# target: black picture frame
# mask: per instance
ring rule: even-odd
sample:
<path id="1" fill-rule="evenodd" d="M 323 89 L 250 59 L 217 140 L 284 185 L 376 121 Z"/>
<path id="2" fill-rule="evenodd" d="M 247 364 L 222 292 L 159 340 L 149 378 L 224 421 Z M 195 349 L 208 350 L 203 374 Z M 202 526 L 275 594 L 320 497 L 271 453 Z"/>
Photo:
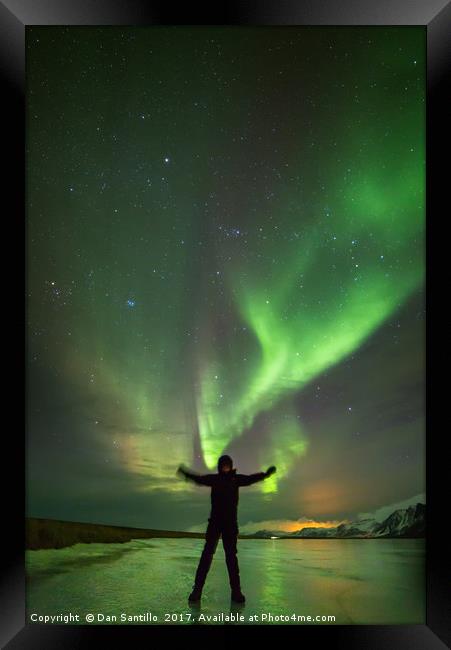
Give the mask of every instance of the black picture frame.
<path id="1" fill-rule="evenodd" d="M 2 151 L 7 172 L 4 197 L 9 203 L 4 214 L 19 228 L 18 245 L 23 253 L 26 218 L 25 203 L 25 28 L 32 25 L 234 25 L 419 25 L 425 27 L 427 35 L 427 293 L 429 298 L 431 273 L 430 262 L 431 223 L 441 219 L 447 191 L 446 165 L 441 161 L 449 132 L 449 106 L 444 99 L 450 79 L 451 59 L 451 3 L 443 0 L 339 0 L 320 0 L 313 2 L 294 0 L 251 0 L 219 4 L 215 7 L 186 6 L 174 8 L 168 3 L 137 0 L 7 0 L 0 3 L 0 51 L 4 137 Z M 439 404 L 428 389 L 426 446 L 427 524 L 426 535 L 427 567 L 426 586 L 426 625 L 373 626 L 357 625 L 295 626 L 296 643 L 331 643 L 339 647 L 374 650 L 400 648 L 433 650 L 451 646 L 451 628 L 450 583 L 443 524 L 447 514 L 445 506 L 447 464 L 445 449 L 446 435 L 436 430 L 432 433 L 430 412 Z M 26 497 L 24 486 L 25 435 L 16 422 L 11 438 L 6 461 L 15 469 L 4 494 L 4 554 L 9 562 L 1 577 L 1 646 L 9 648 L 86 648 L 105 642 L 105 635 L 113 633 L 115 642 L 138 643 L 138 635 L 150 642 L 155 642 L 156 629 L 148 626 L 79 627 L 30 624 L 25 621 L 25 520 L 23 512 Z M 171 644 L 181 632 L 185 644 L 194 632 L 201 644 L 211 638 L 236 641 L 245 631 L 236 627 L 198 626 L 169 626 L 158 631 Z M 280 637 L 289 628 L 254 626 L 250 633 L 263 633 L 266 644 L 289 643 Z M 17 350 L 11 345 L 11 367 L 17 366 Z M 429 384 L 430 366 L 428 341 L 427 370 Z M 21 333 L 13 319 L 14 334 Z"/>

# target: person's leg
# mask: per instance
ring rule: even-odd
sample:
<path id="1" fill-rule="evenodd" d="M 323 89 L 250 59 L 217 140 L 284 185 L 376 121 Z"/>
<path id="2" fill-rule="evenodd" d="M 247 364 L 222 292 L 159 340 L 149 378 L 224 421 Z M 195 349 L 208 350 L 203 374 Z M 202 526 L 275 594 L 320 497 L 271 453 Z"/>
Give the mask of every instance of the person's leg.
<path id="1" fill-rule="evenodd" d="M 241 591 L 240 586 L 239 566 L 237 556 L 237 544 L 238 528 L 234 526 L 223 528 L 222 537 L 223 545 L 229 577 L 229 582 L 233 593 L 238 593 Z"/>
<path id="2" fill-rule="evenodd" d="M 214 553 L 215 553 L 220 535 L 220 530 L 214 521 L 209 520 L 209 523 L 207 527 L 204 547 L 200 558 L 195 577 L 195 583 L 194 587 L 199 590 L 202 590 L 207 575 L 210 568 Z"/>

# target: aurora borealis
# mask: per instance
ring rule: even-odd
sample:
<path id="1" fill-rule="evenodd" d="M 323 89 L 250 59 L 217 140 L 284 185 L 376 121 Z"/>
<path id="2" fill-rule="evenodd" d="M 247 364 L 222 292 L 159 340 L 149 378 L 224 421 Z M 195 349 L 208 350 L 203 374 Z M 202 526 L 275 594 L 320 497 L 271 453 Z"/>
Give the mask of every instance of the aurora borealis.
<path id="1" fill-rule="evenodd" d="M 27 27 L 27 297 L 28 339 L 27 497 L 29 515 L 81 521 L 185 530 L 206 522 L 209 493 L 176 478 L 176 467 L 183 462 L 198 471 L 214 471 L 219 454 L 230 453 L 241 472 L 254 472 L 275 464 L 278 473 L 240 496 L 241 528 L 270 521 L 296 528 L 301 519 L 325 524 L 424 498 L 424 424 L 425 30 L 420 27 L 248 27 L 230 26 L 71 27 Z"/>

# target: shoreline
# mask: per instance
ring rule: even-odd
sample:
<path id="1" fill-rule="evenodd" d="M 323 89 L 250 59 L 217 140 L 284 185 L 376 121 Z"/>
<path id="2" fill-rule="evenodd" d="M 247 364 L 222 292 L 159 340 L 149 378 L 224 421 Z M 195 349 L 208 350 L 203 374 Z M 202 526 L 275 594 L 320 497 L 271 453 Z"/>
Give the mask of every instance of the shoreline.
<path id="1" fill-rule="evenodd" d="M 78 543 L 125 543 L 135 539 L 170 538 L 186 538 L 205 539 L 205 534 L 200 532 L 171 531 L 117 526 L 84 522 L 76 522 L 44 518 L 26 517 L 26 550 L 56 549 L 68 547 Z M 252 539 L 268 541 L 287 540 L 316 540 L 320 539 L 337 540 L 357 539 L 361 540 L 374 539 L 425 539 L 425 536 L 416 536 L 350 537 L 340 537 L 320 536 L 304 537 L 278 536 L 274 539 L 267 537 L 253 535 L 239 534 L 238 539 Z"/>

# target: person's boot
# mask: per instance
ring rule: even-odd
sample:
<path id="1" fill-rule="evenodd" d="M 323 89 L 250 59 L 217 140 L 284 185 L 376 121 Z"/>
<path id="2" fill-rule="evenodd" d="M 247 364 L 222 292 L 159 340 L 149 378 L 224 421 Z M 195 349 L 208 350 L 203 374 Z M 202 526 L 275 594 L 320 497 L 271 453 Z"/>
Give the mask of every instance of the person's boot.
<path id="1" fill-rule="evenodd" d="M 194 585 L 193 589 L 188 598 L 189 602 L 196 602 L 200 601 L 202 594 L 202 588 L 195 585 Z"/>
<path id="2" fill-rule="evenodd" d="M 239 603 L 244 603 L 245 601 L 245 597 L 240 588 L 238 587 L 232 589 L 231 596 L 232 601 Z"/>

